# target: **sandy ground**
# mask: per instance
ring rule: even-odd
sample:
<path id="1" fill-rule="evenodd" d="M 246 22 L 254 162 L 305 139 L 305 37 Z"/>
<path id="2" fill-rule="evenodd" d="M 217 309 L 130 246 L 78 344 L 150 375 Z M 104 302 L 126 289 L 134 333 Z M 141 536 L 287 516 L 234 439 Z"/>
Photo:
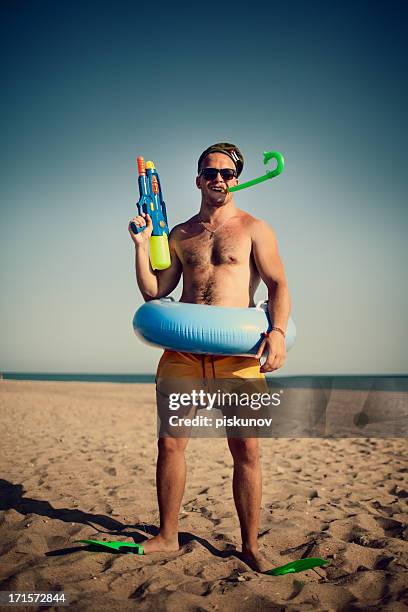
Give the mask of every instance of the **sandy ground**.
<path id="1" fill-rule="evenodd" d="M 186 455 L 189 468 L 186 490 L 180 518 L 180 552 L 165 556 L 158 554 L 146 556 L 89 551 L 73 541 L 82 538 L 142 541 L 141 533 L 156 534 L 158 522 L 155 489 L 155 463 L 156 449 L 154 385 L 0 381 L 1 463 L 0 591 L 64 591 L 70 596 L 70 610 L 238 610 L 242 612 L 260 610 L 407 610 L 408 590 L 407 504 L 408 500 L 406 445 L 405 439 L 266 439 L 261 441 L 264 484 L 259 545 L 266 554 L 283 564 L 305 556 L 320 556 L 331 561 L 329 568 L 272 578 L 252 571 L 232 553 L 240 546 L 239 529 L 231 491 L 232 460 L 224 439 L 191 439 Z"/>

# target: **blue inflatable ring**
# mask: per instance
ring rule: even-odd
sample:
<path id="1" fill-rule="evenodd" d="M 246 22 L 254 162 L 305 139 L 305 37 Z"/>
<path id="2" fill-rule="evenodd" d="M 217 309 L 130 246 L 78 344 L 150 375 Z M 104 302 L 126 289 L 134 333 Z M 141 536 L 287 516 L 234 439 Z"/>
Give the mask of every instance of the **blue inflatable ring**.
<path id="1" fill-rule="evenodd" d="M 136 311 L 133 321 L 134 330 L 137 336 L 147 344 L 177 351 L 204 354 L 252 356 L 256 354 L 262 340 L 262 332 L 272 329 L 267 310 L 267 302 L 260 302 L 256 307 L 246 308 L 234 308 L 177 302 L 170 298 L 163 298 L 146 302 Z M 286 349 L 288 350 L 293 346 L 296 336 L 295 324 L 290 318 L 286 333 Z"/>

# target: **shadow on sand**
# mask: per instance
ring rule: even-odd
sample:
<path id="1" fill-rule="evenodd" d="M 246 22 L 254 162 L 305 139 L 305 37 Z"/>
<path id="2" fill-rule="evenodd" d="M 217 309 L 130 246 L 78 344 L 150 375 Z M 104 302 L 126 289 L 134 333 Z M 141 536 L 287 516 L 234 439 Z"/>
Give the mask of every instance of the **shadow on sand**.
<path id="1" fill-rule="evenodd" d="M 88 513 L 77 509 L 64 508 L 56 509 L 48 501 L 38 500 L 24 496 L 24 490 L 22 484 L 15 484 L 0 478 L 0 512 L 12 509 L 25 516 L 33 514 L 51 519 L 57 519 L 65 522 L 88 525 L 105 536 L 118 536 L 132 538 L 135 543 L 141 543 L 149 536 L 157 535 L 159 531 L 157 526 L 144 523 L 130 525 L 126 525 L 105 515 Z M 179 532 L 179 543 L 182 548 L 195 540 L 213 555 L 220 558 L 226 558 L 232 556 L 241 557 L 240 553 L 232 547 L 222 550 L 217 549 L 205 539 L 188 532 Z M 81 550 L 96 552 L 107 552 L 96 546 L 75 545 L 70 547 L 47 552 L 45 556 L 63 556 Z M 122 552 L 111 550 L 110 554 L 123 554 Z"/>

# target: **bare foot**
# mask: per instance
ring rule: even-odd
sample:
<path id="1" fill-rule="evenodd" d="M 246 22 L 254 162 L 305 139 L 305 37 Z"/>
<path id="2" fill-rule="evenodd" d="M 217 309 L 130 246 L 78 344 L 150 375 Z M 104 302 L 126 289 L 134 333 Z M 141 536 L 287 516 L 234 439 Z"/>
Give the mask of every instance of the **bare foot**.
<path id="1" fill-rule="evenodd" d="M 166 539 L 160 534 L 151 538 L 142 542 L 141 544 L 143 547 L 145 554 L 156 552 L 174 552 L 179 550 L 178 536 L 176 534 L 175 538 L 170 539 Z"/>
<path id="2" fill-rule="evenodd" d="M 273 560 L 267 558 L 263 553 L 258 550 L 253 551 L 245 549 L 243 549 L 242 553 L 239 555 L 242 561 L 243 561 L 250 567 L 255 571 L 260 572 L 265 572 L 278 565 L 279 565 L 279 562 L 277 563 Z"/>

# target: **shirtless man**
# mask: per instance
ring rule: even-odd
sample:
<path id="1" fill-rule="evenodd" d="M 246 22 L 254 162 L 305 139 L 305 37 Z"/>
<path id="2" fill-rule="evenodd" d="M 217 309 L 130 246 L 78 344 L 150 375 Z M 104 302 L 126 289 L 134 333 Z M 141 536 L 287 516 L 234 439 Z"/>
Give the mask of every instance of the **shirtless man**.
<path id="1" fill-rule="evenodd" d="M 286 355 L 284 338 L 290 310 L 290 296 L 274 233 L 266 223 L 237 208 L 233 195 L 226 188 L 236 185 L 243 166 L 243 157 L 238 148 L 228 143 L 218 143 L 205 150 L 199 159 L 196 186 L 201 192 L 201 206 L 199 212 L 185 222 L 174 227 L 169 236 L 171 267 L 162 271 L 153 271 L 149 262 L 148 245 L 153 226 L 149 215 L 134 217 L 129 224 L 129 232 L 135 245 L 136 257 L 135 263 L 137 282 L 145 301 L 170 295 L 183 276 L 182 302 L 216 305 L 228 307 L 254 307 L 254 294 L 262 278 L 267 287 L 269 312 L 275 328 L 264 340 L 255 358 L 203 356 L 165 351 L 158 368 L 158 377 L 164 376 L 175 367 L 184 368 L 194 377 L 195 365 L 199 365 L 201 374 L 210 363 L 214 376 L 237 376 L 245 378 L 264 378 L 264 373 L 276 370 L 284 364 Z M 260 553 L 257 542 L 260 516 L 262 482 L 257 438 L 227 438 L 234 462 L 233 493 L 241 528 L 243 560 L 256 571 L 265 571 L 271 568 L 271 563 Z M 184 453 L 189 438 L 160 437 L 158 441 L 157 488 L 160 517 L 160 533 L 143 543 L 145 553 L 178 550 L 178 516 L 184 492 L 186 473 Z M 131 222 L 147 227 L 143 233 L 134 234 L 130 226 Z M 265 350 L 267 358 L 261 367 L 259 359 Z"/>

